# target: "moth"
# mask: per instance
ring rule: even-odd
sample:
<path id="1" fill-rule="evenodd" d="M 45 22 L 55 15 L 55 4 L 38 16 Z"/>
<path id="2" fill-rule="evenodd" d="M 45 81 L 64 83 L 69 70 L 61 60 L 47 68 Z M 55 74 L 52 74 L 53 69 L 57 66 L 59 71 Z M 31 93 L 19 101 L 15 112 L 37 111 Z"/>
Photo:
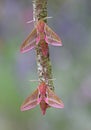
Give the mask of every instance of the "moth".
<path id="1" fill-rule="evenodd" d="M 56 95 L 49 87 L 49 86 L 46 85 L 45 82 L 42 82 L 32 94 L 28 97 L 26 99 L 22 105 L 20 109 L 22 110 L 20 111 L 25 111 L 31 109 L 35 107 L 39 104 L 40 104 L 40 106 L 43 116 L 45 113 L 47 108 L 49 107 L 60 108 L 64 108 L 64 105 L 60 98 L 57 96 Z"/>
<path id="2" fill-rule="evenodd" d="M 20 51 L 23 53 L 28 51 L 36 47 L 36 45 L 40 44 L 41 50 L 44 56 L 47 56 L 48 52 L 47 47 L 48 49 L 48 47 L 47 43 L 54 46 L 62 46 L 62 44 L 61 40 L 57 34 L 42 20 L 39 20 L 36 25 L 35 27 L 24 42 L 23 43 L 21 46 Z"/>

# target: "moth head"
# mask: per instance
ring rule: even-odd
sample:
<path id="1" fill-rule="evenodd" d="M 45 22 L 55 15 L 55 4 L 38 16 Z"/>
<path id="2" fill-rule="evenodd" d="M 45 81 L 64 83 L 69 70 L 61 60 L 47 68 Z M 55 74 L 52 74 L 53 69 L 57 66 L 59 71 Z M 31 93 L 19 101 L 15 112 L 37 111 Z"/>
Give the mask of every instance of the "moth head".
<path id="1" fill-rule="evenodd" d="M 37 32 L 42 33 L 44 32 L 44 28 L 45 24 L 43 20 L 39 20 L 36 27 L 37 31 Z"/>
<path id="2" fill-rule="evenodd" d="M 46 90 L 47 90 L 47 86 L 43 81 L 39 86 L 38 91 L 39 89 L 39 94 L 38 98 L 42 100 L 43 100 L 48 97 L 48 94 Z"/>

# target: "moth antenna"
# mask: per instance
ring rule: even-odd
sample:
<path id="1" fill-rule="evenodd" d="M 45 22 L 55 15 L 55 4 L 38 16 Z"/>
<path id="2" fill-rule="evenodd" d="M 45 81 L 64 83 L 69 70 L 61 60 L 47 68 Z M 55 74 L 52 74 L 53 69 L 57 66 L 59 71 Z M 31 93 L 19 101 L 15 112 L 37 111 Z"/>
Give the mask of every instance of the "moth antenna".
<path id="1" fill-rule="evenodd" d="M 39 82 L 39 80 L 28 80 L 31 82 Z"/>
<path id="2" fill-rule="evenodd" d="M 31 82 L 39 82 L 41 80 L 28 80 Z M 56 78 L 52 78 L 54 79 L 47 79 L 50 80 L 56 80 Z"/>
<path id="3" fill-rule="evenodd" d="M 44 20 L 47 19 L 52 18 L 54 17 L 51 16 L 43 18 Z M 35 19 L 32 20 L 27 22 L 29 24 L 35 21 Z"/>
<path id="4" fill-rule="evenodd" d="M 54 79 L 47 79 L 50 80 L 56 80 L 56 78 L 52 78 Z"/>
<path id="5" fill-rule="evenodd" d="M 26 23 L 31 23 L 35 21 L 33 20 L 29 21 Z"/>
<path id="6" fill-rule="evenodd" d="M 44 20 L 47 19 L 52 18 L 54 17 L 51 16 L 43 18 Z"/>

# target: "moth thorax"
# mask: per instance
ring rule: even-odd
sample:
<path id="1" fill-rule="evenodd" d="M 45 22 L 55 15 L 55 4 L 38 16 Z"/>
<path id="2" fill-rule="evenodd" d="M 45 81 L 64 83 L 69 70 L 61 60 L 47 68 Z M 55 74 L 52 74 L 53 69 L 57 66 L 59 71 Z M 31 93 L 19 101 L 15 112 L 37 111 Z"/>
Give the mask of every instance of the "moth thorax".
<path id="1" fill-rule="evenodd" d="M 39 33 L 40 32 L 43 33 L 44 31 L 44 22 L 43 21 L 39 21 L 37 25 L 37 29 Z"/>
<path id="2" fill-rule="evenodd" d="M 40 93 L 43 93 L 41 94 L 46 93 L 46 85 L 43 81 L 43 83 L 41 83 L 39 87 Z"/>

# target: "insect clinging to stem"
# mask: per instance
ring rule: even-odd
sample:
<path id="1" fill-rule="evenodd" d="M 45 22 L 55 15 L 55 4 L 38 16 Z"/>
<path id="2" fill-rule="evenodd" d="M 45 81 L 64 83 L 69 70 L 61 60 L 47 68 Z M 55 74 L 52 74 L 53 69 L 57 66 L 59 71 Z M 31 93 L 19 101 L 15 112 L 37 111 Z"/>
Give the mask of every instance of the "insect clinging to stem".
<path id="1" fill-rule="evenodd" d="M 64 108 L 64 105 L 60 98 L 57 96 L 56 95 L 49 87 L 49 86 L 44 83 L 46 82 L 41 82 L 37 89 L 28 97 L 26 99 L 22 105 L 21 107 L 21 111 L 23 111 L 31 109 L 35 107 L 39 104 L 40 104 L 40 106 L 43 116 L 45 113 L 47 108 L 51 107 L 58 108 Z"/>
<path id="2" fill-rule="evenodd" d="M 48 52 L 47 47 L 48 45 L 46 44 L 49 44 L 55 46 L 62 46 L 62 42 L 58 35 L 42 20 L 44 19 L 42 19 L 38 21 L 35 27 L 24 42 L 23 43 L 21 46 L 20 52 L 21 51 L 23 53 L 28 51 L 34 48 L 39 44 L 40 44 L 41 49 L 44 56 L 47 56 Z"/>

